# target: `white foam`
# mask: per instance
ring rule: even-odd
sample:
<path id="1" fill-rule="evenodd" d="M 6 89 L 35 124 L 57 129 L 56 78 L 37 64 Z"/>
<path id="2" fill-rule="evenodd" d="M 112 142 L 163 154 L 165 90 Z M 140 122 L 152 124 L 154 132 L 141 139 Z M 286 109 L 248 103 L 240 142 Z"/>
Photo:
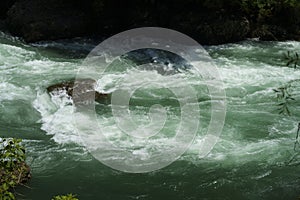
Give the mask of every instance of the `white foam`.
<path id="1" fill-rule="evenodd" d="M 58 143 L 74 143 L 81 144 L 81 140 L 79 136 L 76 132 L 73 120 L 73 108 L 72 103 L 71 105 L 72 100 L 66 96 L 65 92 L 54 94 L 50 96 L 46 93 L 41 93 L 37 95 L 37 99 L 33 102 L 33 106 L 40 112 L 41 116 L 41 121 L 42 125 L 41 129 L 45 131 L 50 135 L 53 135 L 53 140 Z"/>
<path id="2" fill-rule="evenodd" d="M 34 94 L 30 88 L 31 87 L 25 86 L 17 86 L 11 83 L 4 81 L 2 82 L 0 82 L 0 102 L 4 100 L 16 100 L 20 99 L 25 100 L 29 100 L 33 98 L 34 98 L 35 95 Z"/>

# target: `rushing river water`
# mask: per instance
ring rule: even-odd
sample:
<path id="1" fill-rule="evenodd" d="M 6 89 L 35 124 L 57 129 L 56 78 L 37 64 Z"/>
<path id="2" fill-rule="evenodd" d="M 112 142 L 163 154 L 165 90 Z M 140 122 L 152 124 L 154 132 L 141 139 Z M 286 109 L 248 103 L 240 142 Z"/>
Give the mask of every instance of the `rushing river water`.
<path id="1" fill-rule="evenodd" d="M 223 79 L 227 98 L 227 115 L 221 138 L 209 155 L 202 159 L 198 159 L 199 138 L 197 137 L 186 153 L 177 161 L 165 168 L 150 173 L 138 174 L 130 174 L 112 170 L 93 158 L 83 146 L 75 130 L 72 119 L 73 105 L 63 94 L 50 95 L 45 91 L 49 85 L 74 77 L 86 53 L 94 47 L 95 42 L 81 39 L 57 42 L 46 42 L 28 45 L 17 39 L 0 33 L 0 136 L 22 138 L 27 151 L 27 161 L 32 169 L 32 179 L 28 185 L 30 188 L 19 188 L 20 199 L 46 200 L 57 194 L 76 193 L 81 200 L 101 199 L 106 200 L 148 200 L 171 199 L 186 200 L 217 199 L 297 199 L 300 195 L 300 148 L 294 149 L 295 136 L 299 120 L 300 98 L 298 84 L 293 85 L 292 92 L 296 101 L 290 105 L 291 116 L 279 115 L 277 109 L 277 100 L 273 89 L 300 77 L 300 71 L 285 66 L 281 56 L 288 50 L 300 51 L 300 42 L 270 42 L 246 41 L 239 43 L 205 47 L 213 59 Z M 201 128 L 198 133 L 200 137 L 206 130 L 210 117 L 210 100 L 204 97 L 201 101 Z M 152 95 L 140 93 L 139 98 L 131 109 L 142 122 L 146 114 L 142 101 Z M 103 130 L 112 135 L 116 129 L 111 113 L 104 111 L 101 125 Z M 172 123 L 168 124 L 166 131 L 171 135 L 178 120 L 178 104 L 170 102 L 170 106 Z M 109 105 L 103 104 L 100 110 L 109 110 Z M 107 85 L 113 81 L 114 75 L 106 80 Z M 126 142 L 118 141 L 126 147 Z M 157 142 L 164 142 L 158 139 Z"/>

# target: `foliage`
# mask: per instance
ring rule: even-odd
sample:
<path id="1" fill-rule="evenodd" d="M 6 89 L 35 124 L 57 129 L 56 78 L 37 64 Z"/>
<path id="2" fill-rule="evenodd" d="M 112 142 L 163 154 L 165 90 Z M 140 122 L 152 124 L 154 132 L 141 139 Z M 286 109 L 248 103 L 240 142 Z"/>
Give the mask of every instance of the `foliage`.
<path id="1" fill-rule="evenodd" d="M 275 16 L 279 11 L 290 8 L 294 8 L 298 6 L 299 2 L 296 0 L 254 0 L 256 1 L 250 0 L 241 0 L 241 10 L 250 15 L 256 19 L 256 21 L 261 22 L 269 19 Z"/>
<path id="2" fill-rule="evenodd" d="M 298 65 L 300 60 L 299 61 L 299 56 L 297 52 L 293 53 L 292 54 L 289 50 L 287 53 L 288 54 L 283 55 L 285 56 L 285 60 L 287 60 L 287 64 L 285 65 L 289 66 L 292 65 L 296 70 L 297 66 Z"/>
<path id="3" fill-rule="evenodd" d="M 228 16 L 241 16 L 246 17 L 252 22 L 260 24 L 268 24 L 279 25 L 292 29 L 299 26 L 300 20 L 300 15 L 299 11 L 300 7 L 300 0 L 190 0 L 193 4 L 198 3 L 197 7 L 201 7 L 204 11 L 209 10 L 212 12 L 220 12 L 224 13 Z"/>
<path id="4" fill-rule="evenodd" d="M 53 198 L 51 199 L 54 200 L 79 200 L 79 199 L 75 197 L 77 196 L 72 194 L 68 194 L 66 195 L 60 195 L 56 196 Z"/>
<path id="5" fill-rule="evenodd" d="M 285 85 L 281 87 L 272 90 L 276 93 L 276 94 L 278 102 L 277 107 L 278 105 L 279 114 L 284 114 L 291 115 L 291 113 L 289 107 L 290 102 L 296 100 L 292 97 L 291 90 L 291 86 L 293 82 L 297 82 L 300 81 L 299 79 L 297 79 L 289 82 Z M 297 52 L 292 52 L 288 51 L 284 56 L 285 61 L 287 62 L 286 65 L 287 66 L 291 66 L 295 69 L 296 69 L 300 62 L 299 55 Z"/>
<path id="6" fill-rule="evenodd" d="M 21 143 L 20 139 L 0 139 L 0 200 L 14 200 L 15 198 L 14 194 L 12 193 L 12 189 L 23 181 L 24 175 L 28 173 L 28 168 L 25 162 L 26 157 L 25 156 L 25 150 Z"/>
<path id="7" fill-rule="evenodd" d="M 22 139 L 11 139 L 13 138 L 6 139 L 0 138 L 0 200 L 16 200 L 13 190 L 16 186 L 28 179 L 29 169 L 25 162 L 26 157 L 25 154 L 25 148 L 21 145 Z M 51 200 L 78 200 L 74 194 L 69 194 L 67 195 L 56 196 Z"/>
<path id="8" fill-rule="evenodd" d="M 290 93 L 289 90 L 291 86 L 291 84 L 287 84 L 287 85 L 272 90 L 276 93 L 277 97 L 279 103 L 277 104 L 279 112 L 279 114 L 284 114 L 291 115 L 290 111 L 288 107 L 288 106 L 290 103 L 290 101 L 295 100 Z"/>
<path id="9" fill-rule="evenodd" d="M 290 102 L 295 100 L 292 96 L 290 92 L 290 90 L 292 83 L 296 82 L 300 82 L 300 79 L 296 79 L 289 82 L 285 86 L 274 89 L 273 90 L 276 94 L 279 102 L 278 107 L 279 105 L 279 109 L 278 109 L 280 114 L 286 114 L 290 115 L 291 114 L 289 110 L 288 106 Z M 286 65 L 288 66 L 292 65 L 295 70 L 299 64 L 299 55 L 297 52 L 293 53 L 291 53 L 288 51 L 285 55 L 284 57 L 287 61 Z M 300 130 L 300 123 L 299 121 L 294 146 L 294 151 L 296 151 L 296 147 L 299 146 L 299 141 L 298 141 Z"/>
<path id="10" fill-rule="evenodd" d="M 294 145 L 294 149 L 296 152 L 296 148 L 299 144 L 298 140 L 299 136 L 300 127 L 300 123 L 298 123 L 298 127 L 296 136 Z"/>

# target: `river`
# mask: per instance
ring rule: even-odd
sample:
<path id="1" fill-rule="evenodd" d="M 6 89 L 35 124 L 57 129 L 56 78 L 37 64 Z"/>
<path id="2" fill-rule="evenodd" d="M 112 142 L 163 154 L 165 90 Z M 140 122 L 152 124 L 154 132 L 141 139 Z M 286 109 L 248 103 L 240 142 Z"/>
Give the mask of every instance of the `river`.
<path id="1" fill-rule="evenodd" d="M 93 157 L 82 144 L 74 128 L 72 117 L 73 108 L 68 99 L 61 96 L 49 96 L 46 90 L 48 86 L 61 80 L 67 80 L 75 76 L 85 55 L 94 47 L 96 41 L 85 39 L 62 40 L 57 42 L 41 42 L 28 45 L 17 39 L 0 32 L 0 137 L 21 137 L 26 148 L 27 162 L 32 168 L 32 178 L 27 187 L 22 187 L 17 190 L 21 199 L 43 200 L 50 199 L 56 194 L 76 193 L 81 200 L 148 200 L 171 199 L 186 200 L 217 199 L 297 199 L 300 195 L 300 148 L 293 149 L 300 115 L 300 94 L 296 84 L 292 88 L 293 97 L 297 100 L 290 105 L 291 116 L 278 115 L 276 94 L 272 90 L 300 77 L 300 71 L 285 66 L 282 57 L 287 50 L 300 52 L 300 42 L 291 41 L 283 42 L 264 42 L 249 40 L 238 43 L 204 47 L 212 57 L 223 80 L 226 93 L 227 110 L 225 123 L 220 139 L 208 156 L 202 159 L 198 157 L 199 138 L 197 136 L 194 142 L 179 159 L 167 167 L 150 173 L 132 174 L 114 170 L 104 165 Z M 200 135 L 206 131 L 210 116 L 210 102 L 204 97 L 201 109 L 202 128 L 198 130 Z M 102 129 L 112 134 L 116 127 L 112 122 L 112 115 L 104 113 Z M 143 119 L 145 115 L 143 108 L 143 93 L 139 93 L 142 100 L 137 101 L 136 112 L 137 118 Z M 178 104 L 171 103 L 174 123 L 170 123 L 166 131 L 173 132 L 173 125 L 177 123 Z M 109 105 L 102 105 L 102 109 L 109 109 Z M 145 99 L 149 98 L 149 94 L 145 94 Z"/>

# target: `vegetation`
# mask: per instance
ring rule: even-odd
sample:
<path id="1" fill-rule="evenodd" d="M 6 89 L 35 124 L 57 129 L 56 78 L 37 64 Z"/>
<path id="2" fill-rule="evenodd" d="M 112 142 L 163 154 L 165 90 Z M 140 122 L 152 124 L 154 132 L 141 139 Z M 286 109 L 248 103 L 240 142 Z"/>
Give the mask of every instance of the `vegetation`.
<path id="1" fill-rule="evenodd" d="M 13 190 L 16 186 L 21 184 L 26 181 L 30 178 L 29 168 L 25 162 L 26 157 L 25 154 L 25 148 L 21 144 L 21 139 L 0 139 L 0 200 L 14 200 L 15 196 Z"/>
<path id="2" fill-rule="evenodd" d="M 202 1 L 198 0 L 201 8 L 202 8 L 203 12 L 208 11 L 216 13 L 220 16 L 234 16 L 234 18 L 241 17 L 246 17 L 249 21 L 251 25 L 250 37 L 262 37 L 268 40 L 281 40 L 292 39 L 299 40 L 300 18 L 300 0 L 206 0 Z M 269 35 L 269 38 L 264 36 Z"/>
<path id="3" fill-rule="evenodd" d="M 300 123 L 298 123 L 298 127 L 295 140 L 294 147 L 295 152 L 296 150 L 296 148 L 299 144 L 298 140 L 299 136 L 300 127 Z"/>
<path id="4" fill-rule="evenodd" d="M 75 197 L 77 196 L 72 194 L 68 194 L 66 195 L 60 195 L 56 196 L 53 198 L 51 199 L 54 200 L 79 200 L 79 199 Z"/>
<path id="5" fill-rule="evenodd" d="M 290 12 L 290 16 L 281 16 L 286 17 L 294 22 L 299 19 L 291 19 L 296 13 L 297 8 L 299 8 L 300 4 L 299 0 L 197 0 L 199 1 L 192 0 L 189 1 L 195 3 L 196 1 L 199 5 L 205 9 L 214 10 L 223 10 L 223 12 L 231 13 L 232 14 L 236 13 L 245 14 L 249 16 L 257 22 L 261 22 L 265 20 L 269 20 L 273 17 L 277 17 L 280 13 L 281 14 L 285 11 Z M 295 12 L 290 11 L 296 11 Z"/>
<path id="6" fill-rule="evenodd" d="M 295 82 L 299 82 L 300 80 L 300 79 L 296 79 L 291 81 L 284 86 L 272 90 L 276 93 L 279 103 L 276 105 L 278 106 L 279 114 L 286 114 L 290 116 L 291 114 L 289 107 L 289 103 L 290 105 L 291 101 L 295 101 L 295 98 L 293 98 L 291 92 L 292 84 Z M 296 70 L 299 64 L 299 54 L 296 52 L 292 53 L 289 51 L 284 55 L 284 59 L 287 61 L 286 66 L 292 66 Z M 299 144 L 298 138 L 299 138 L 300 127 L 300 123 L 299 121 L 294 145 L 294 149 L 296 152 L 296 148 Z"/>
<path id="7" fill-rule="evenodd" d="M 284 11 L 294 10 L 292 9 L 299 7 L 300 4 L 298 0 L 254 0 L 256 1 L 250 0 L 243 0 L 238 2 L 242 3 L 241 4 L 241 7 L 244 12 L 256 19 L 257 22 L 261 22 L 265 20 L 269 20 L 275 17 L 276 17 Z"/>
<path id="8" fill-rule="evenodd" d="M 290 93 L 289 88 L 290 90 L 291 84 L 288 84 L 282 87 L 277 88 L 272 90 L 276 93 L 278 101 L 279 101 L 278 106 L 279 114 L 284 114 L 291 115 L 288 105 L 290 104 L 290 101 L 294 101 L 295 100 Z"/>
<path id="9" fill-rule="evenodd" d="M 292 101 L 295 101 L 295 97 L 294 99 L 291 92 L 292 88 L 292 84 L 295 82 L 299 82 L 300 80 L 300 79 L 296 79 L 289 82 L 283 86 L 279 87 L 280 88 L 273 89 L 277 97 L 278 102 L 277 107 L 278 105 L 279 114 L 284 114 L 291 115 L 291 113 L 289 107 Z M 296 52 L 292 52 L 288 51 L 284 56 L 284 58 L 286 61 L 286 66 L 290 66 L 294 68 L 295 69 L 297 69 L 298 66 L 300 61 L 299 58 L 299 54 Z"/>
<path id="10" fill-rule="evenodd" d="M 285 65 L 290 66 L 292 65 L 294 69 L 296 69 L 298 65 L 300 60 L 299 59 L 299 54 L 297 52 L 293 53 L 292 54 L 289 50 L 286 55 L 285 53 L 285 60 L 287 60 L 287 64 Z"/>
<path id="11" fill-rule="evenodd" d="M 26 158 L 25 152 L 25 148 L 21 145 L 22 140 L 20 139 L 9 138 L 9 139 L 0 138 L 0 200 L 16 200 L 14 189 L 16 186 L 21 185 L 30 179 L 30 169 L 25 162 Z M 52 198 L 52 200 L 77 200 L 76 195 L 70 194 L 65 195 L 59 195 Z"/>

